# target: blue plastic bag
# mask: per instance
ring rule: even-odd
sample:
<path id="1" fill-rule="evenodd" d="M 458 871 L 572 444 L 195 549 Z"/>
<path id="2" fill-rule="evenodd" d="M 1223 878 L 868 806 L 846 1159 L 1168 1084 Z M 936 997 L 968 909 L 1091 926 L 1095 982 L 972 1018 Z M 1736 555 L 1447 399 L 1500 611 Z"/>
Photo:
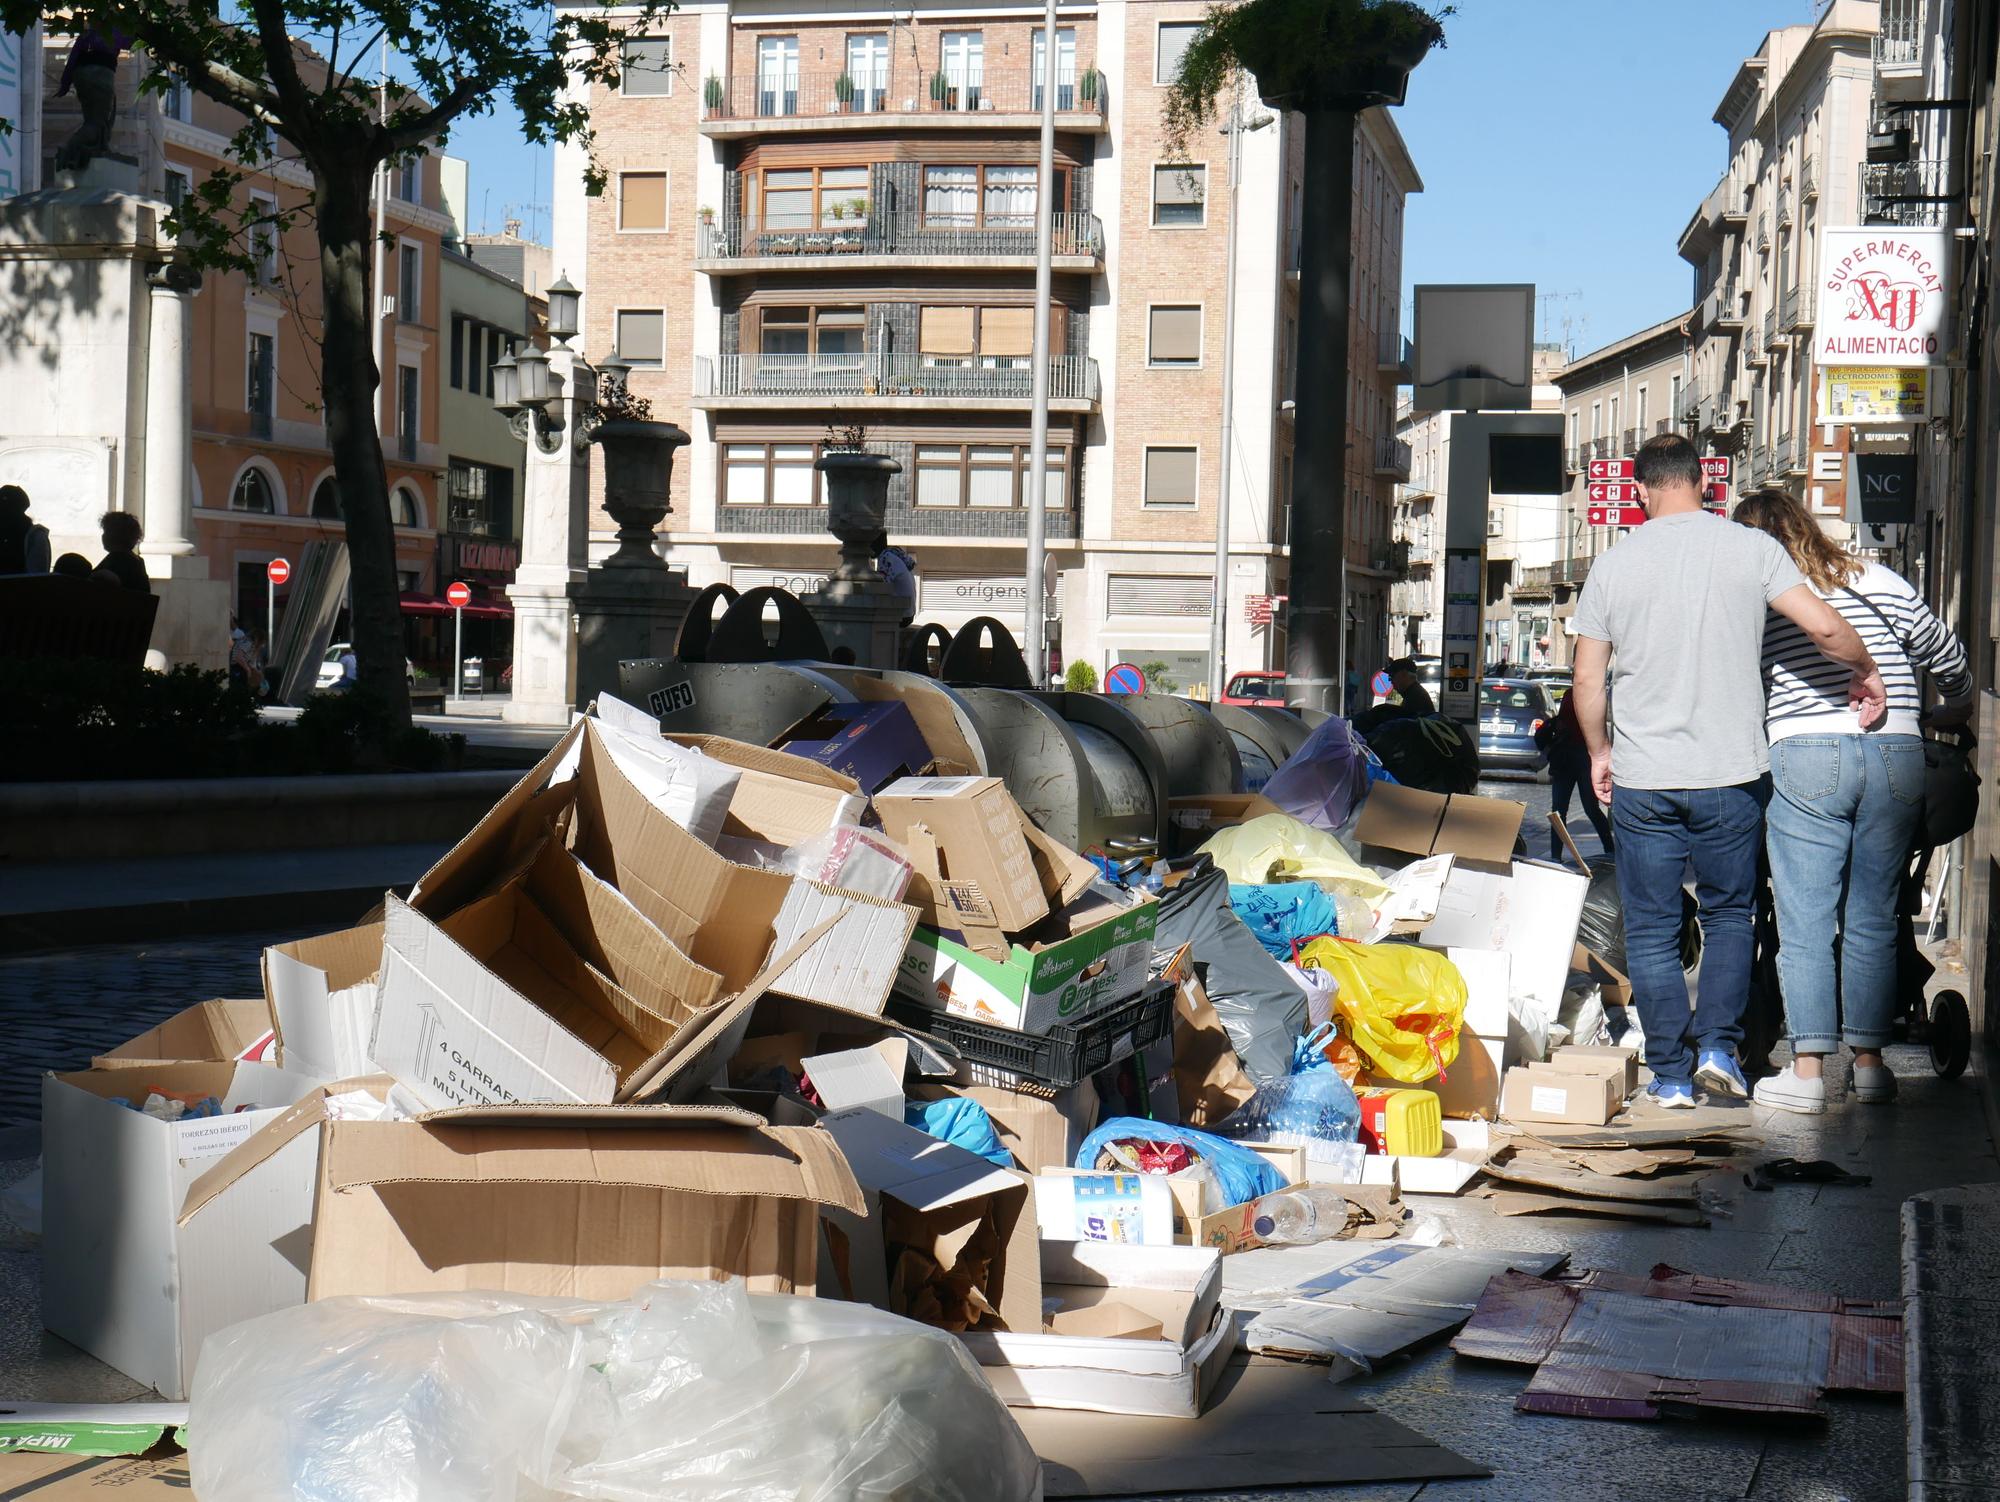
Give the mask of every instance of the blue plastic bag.
<path id="1" fill-rule="evenodd" d="M 1287 1079 L 1267 1087 L 1250 1106 L 1261 1119 L 1260 1126 L 1272 1141 L 1299 1143 L 1314 1140 L 1337 1143 L 1354 1143 L 1358 1137 L 1360 1113 L 1356 1096 L 1323 1053 L 1323 1046 L 1334 1031 L 1330 1022 L 1297 1040 L 1292 1073 Z"/>
<path id="2" fill-rule="evenodd" d="M 1280 960 L 1291 959 L 1294 944 L 1331 934 L 1339 934 L 1336 904 L 1317 882 L 1303 881 L 1267 884 L 1231 883 L 1230 899 L 1233 910 L 1268 952 Z"/>
<path id="3" fill-rule="evenodd" d="M 1183 1144 L 1212 1168 L 1227 1204 L 1238 1204 L 1284 1188 L 1283 1178 L 1271 1163 L 1251 1150 L 1217 1136 L 1191 1128 L 1141 1118 L 1115 1117 L 1099 1125 L 1080 1147 L 1073 1166 L 1086 1169 L 1097 1168 L 1100 1151 L 1112 1143 L 1126 1140 Z"/>
<path id="4" fill-rule="evenodd" d="M 905 1103 L 905 1123 L 939 1140 L 959 1146 L 1001 1167 L 1012 1168 L 1015 1162 L 1013 1155 L 1000 1141 L 985 1108 L 976 1101 L 961 1097 L 945 1097 L 934 1101 Z"/>

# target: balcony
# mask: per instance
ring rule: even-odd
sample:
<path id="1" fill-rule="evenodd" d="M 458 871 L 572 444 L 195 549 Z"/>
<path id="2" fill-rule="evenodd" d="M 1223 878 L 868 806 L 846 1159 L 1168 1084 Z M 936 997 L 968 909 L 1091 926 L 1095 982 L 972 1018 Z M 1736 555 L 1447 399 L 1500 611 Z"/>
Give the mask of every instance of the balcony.
<path id="1" fill-rule="evenodd" d="M 1759 252 L 1769 251 L 1771 240 L 1770 215 L 1766 212 L 1758 216 L 1756 238 L 1756 247 Z"/>
<path id="2" fill-rule="evenodd" d="M 1874 62 L 1878 74 L 1887 77 L 1921 75 L 1926 27 L 1927 0 L 1882 0 L 1878 30 L 1873 41 Z"/>
<path id="3" fill-rule="evenodd" d="M 1640 429 L 1633 427 L 1628 427 L 1623 430 L 1620 451 L 1620 456 L 1636 455 L 1641 439 Z"/>
<path id="4" fill-rule="evenodd" d="M 1775 437 L 1771 446 L 1771 457 L 1770 472 L 1775 475 L 1782 475 L 1790 470 L 1795 452 L 1795 435 L 1789 432 Z"/>
<path id="5" fill-rule="evenodd" d="M 1377 440 L 1374 470 L 1376 477 L 1405 481 L 1409 480 L 1412 458 L 1412 446 L 1408 442 L 1384 435 Z"/>
<path id="6" fill-rule="evenodd" d="M 1411 539 L 1406 543 L 1408 566 L 1412 568 L 1428 568 L 1437 561 L 1437 552 L 1434 543 L 1427 539 Z"/>
<path id="7" fill-rule="evenodd" d="M 905 65 L 871 77 L 832 71 L 768 73 L 722 79 L 712 75 L 703 83 L 701 134 L 738 136 L 824 130 L 898 132 L 914 129 L 1032 129 L 1039 125 L 1043 93 L 1024 62 L 1018 69 L 991 73 L 979 67 L 932 72 Z M 1098 133 L 1104 130 L 1105 79 L 1093 68 L 1083 68 L 1074 80 L 1058 80 L 1055 104 L 1058 129 Z"/>
<path id="8" fill-rule="evenodd" d="M 1705 323 L 1717 329 L 1742 329 L 1746 317 L 1738 284 L 1732 281 L 1712 289 L 1705 303 Z"/>
<path id="9" fill-rule="evenodd" d="M 1768 351 L 1783 347 L 1789 341 L 1789 335 L 1780 329 L 1777 309 L 1766 310 L 1762 323 L 1762 347 Z"/>
<path id="10" fill-rule="evenodd" d="M 1570 445 L 1565 448 L 1565 473 L 1570 474 L 1582 473 L 1585 468 L 1585 447 L 1581 445 Z"/>
<path id="11" fill-rule="evenodd" d="M 1413 350 L 1411 344 L 1401 336 L 1399 330 L 1391 329 L 1377 332 L 1377 368 L 1379 373 L 1397 375 L 1404 384 L 1413 379 L 1411 368 Z"/>
<path id="12" fill-rule="evenodd" d="M 1726 175 L 1723 181 L 1720 220 L 1723 225 L 1741 227 L 1747 223 L 1752 185 L 1732 173 Z"/>
<path id="13" fill-rule="evenodd" d="M 705 410 L 797 408 L 844 410 L 916 410 L 947 407 L 968 410 L 1026 410 L 1032 402 L 1032 370 L 1026 358 L 1006 366 L 928 364 L 930 357 L 914 354 L 818 355 L 734 354 L 697 358 L 693 404 Z M 1050 411 L 1086 413 L 1096 411 L 1100 395 L 1097 361 L 1082 356 L 1063 356 L 1050 360 Z"/>
<path id="14" fill-rule="evenodd" d="M 1704 415 L 1701 425 L 1704 431 L 1720 436 L 1729 433 L 1735 427 L 1737 402 L 1734 391 L 1725 389 Z"/>
<path id="15" fill-rule="evenodd" d="M 1742 489 L 1753 489 L 1761 485 L 1770 475 L 1770 458 L 1768 450 L 1760 445 L 1752 444 L 1744 460 L 1745 482 Z"/>
<path id="16" fill-rule="evenodd" d="M 1699 418 L 1706 397 L 1700 388 L 1689 386 L 1681 392 L 1679 411 L 1675 415 L 1683 423 Z"/>
<path id="17" fill-rule="evenodd" d="M 1033 215 L 1001 222 L 991 214 L 984 226 L 948 224 L 914 214 L 864 213 L 830 218 L 816 229 L 788 223 L 775 226 L 744 215 L 724 222 L 704 218 L 697 227 L 696 268 L 712 275 L 759 273 L 776 270 L 879 269 L 917 265 L 942 267 L 964 265 L 996 269 L 1033 270 L 1037 258 Z M 1101 271 L 1105 240 L 1101 222 L 1095 215 L 1064 213 L 1053 215 L 1052 267 L 1059 271 Z"/>
<path id="18" fill-rule="evenodd" d="M 1933 226 L 1947 223 L 1949 205 L 1963 199 L 1963 193 L 1950 191 L 1951 165 L 1949 159 L 1931 158 L 1907 162 L 1863 164 L 1864 220 L 1870 225 Z"/>
<path id="19" fill-rule="evenodd" d="M 1792 191 L 1789 185 L 1781 184 L 1778 190 L 1776 204 L 1776 221 L 1778 228 L 1782 229 L 1790 226 L 1793 222 L 1792 203 Z"/>
<path id="20" fill-rule="evenodd" d="M 1819 195 L 1819 185 L 1816 156 L 1808 154 L 1802 158 L 1799 175 L 1799 193 L 1802 201 L 1816 200 Z"/>
<path id="21" fill-rule="evenodd" d="M 1815 321 L 1816 307 L 1815 287 L 1810 285 L 1793 287 L 1785 295 L 1782 306 L 1781 325 L 1788 330 L 1801 331 L 1812 329 Z"/>

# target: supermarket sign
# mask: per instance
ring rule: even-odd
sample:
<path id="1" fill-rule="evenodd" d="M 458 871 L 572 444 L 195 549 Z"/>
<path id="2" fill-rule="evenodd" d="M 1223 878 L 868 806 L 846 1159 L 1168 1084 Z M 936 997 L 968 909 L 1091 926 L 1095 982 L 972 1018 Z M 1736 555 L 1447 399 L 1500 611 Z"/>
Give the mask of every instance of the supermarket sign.
<path id="1" fill-rule="evenodd" d="M 1829 229 L 1824 232 L 1820 253 L 1822 273 L 1813 357 L 1822 367 L 1920 367 L 1942 364 L 1950 344 L 1953 310 L 1947 275 L 1951 242 L 1949 229 L 1883 227 Z"/>

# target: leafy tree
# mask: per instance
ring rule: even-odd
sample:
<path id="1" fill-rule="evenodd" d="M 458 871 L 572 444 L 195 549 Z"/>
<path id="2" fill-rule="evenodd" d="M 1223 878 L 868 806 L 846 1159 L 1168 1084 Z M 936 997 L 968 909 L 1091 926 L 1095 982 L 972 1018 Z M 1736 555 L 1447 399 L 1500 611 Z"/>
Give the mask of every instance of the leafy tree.
<path id="1" fill-rule="evenodd" d="M 1169 664 L 1162 659 L 1140 664 L 1140 670 L 1144 674 L 1148 691 L 1155 693 L 1172 694 L 1178 692 L 1179 682 L 1172 675 Z"/>
<path id="2" fill-rule="evenodd" d="M 664 0 L 647 0 L 614 20 L 608 0 L 591 9 L 552 9 L 526 0 L 122 0 L 83 5 L 58 0 L 0 0 L 0 26 L 22 33 L 39 20 L 52 35 L 74 34 L 95 23 L 130 35 L 155 64 L 142 89 L 160 94 L 177 81 L 243 117 L 224 165 L 190 195 L 171 222 L 192 265 L 250 271 L 260 235 L 281 234 L 296 220 L 311 223 L 319 246 L 321 388 L 351 563 L 350 602 L 361 694 L 380 704 L 392 724 L 408 725 L 410 715 L 387 478 L 375 414 L 380 375 L 371 347 L 373 233 L 371 195 L 379 168 L 440 145 L 455 122 L 511 101 L 530 141 L 590 141 L 587 106 L 567 93 L 571 77 L 615 85 L 622 65 L 621 40 L 674 8 Z M 239 184 L 275 154 L 293 159 L 312 176 L 303 206 L 272 215 L 233 206 Z M 385 39 L 401 73 L 382 86 L 364 74 Z"/>
<path id="3" fill-rule="evenodd" d="M 1095 669 L 1087 660 L 1079 659 L 1072 662 L 1068 667 L 1065 674 L 1065 688 L 1072 692 L 1093 692 L 1098 688 L 1099 680 Z"/>

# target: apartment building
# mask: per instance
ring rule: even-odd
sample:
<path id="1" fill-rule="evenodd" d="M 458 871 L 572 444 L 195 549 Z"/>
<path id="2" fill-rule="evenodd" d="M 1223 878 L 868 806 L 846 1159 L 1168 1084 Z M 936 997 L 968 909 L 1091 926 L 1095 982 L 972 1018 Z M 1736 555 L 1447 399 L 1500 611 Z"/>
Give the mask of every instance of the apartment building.
<path id="1" fill-rule="evenodd" d="M 262 621 L 267 607 L 266 563 L 277 556 L 297 560 L 304 544 L 341 534 L 339 499 L 320 401 L 318 334 L 321 302 L 317 245 L 308 216 L 286 231 L 255 230 L 255 274 L 208 272 L 192 302 L 191 347 L 195 542 L 213 577 L 231 582 L 231 609 L 247 621 Z M 396 241 L 386 257 L 381 418 L 403 589 L 426 594 L 435 580 L 436 517 L 443 466 L 438 438 L 440 244 L 452 224 L 440 210 L 437 160 L 423 156 L 394 172 L 385 225 Z M 174 205 L 227 161 L 227 145 L 243 124 L 241 116 L 183 87 L 140 97 L 143 57 L 128 59 L 118 69 L 119 110 L 111 144 L 114 154 L 136 160 L 139 192 Z M 41 181 L 54 183 L 53 157 L 81 120 L 74 96 L 55 97 L 70 39 L 50 36 L 42 49 Z M 238 201 L 290 212 L 306 202 L 311 176 L 281 147 L 239 189 Z"/>
<path id="2" fill-rule="evenodd" d="M 1546 524 L 1556 540 L 1544 558 L 1524 567 L 1514 590 L 1515 600 L 1536 605 L 1551 619 L 1549 663 L 1568 665 L 1574 642 L 1569 625 L 1591 561 L 1618 539 L 1618 527 L 1590 524 L 1589 469 L 1591 460 L 1630 459 L 1647 439 L 1672 431 L 1690 433 L 1694 428 L 1691 376 L 1694 358 L 1694 313 L 1682 313 L 1576 358 L 1554 375 L 1565 417 L 1565 476 L 1568 488 L 1549 511 Z"/>
<path id="3" fill-rule="evenodd" d="M 1303 127 L 1245 100 L 1236 135 L 1208 131 L 1177 161 L 1162 140 L 1164 86 L 1205 8 L 1188 0 L 1125 0 L 1064 7 L 1051 46 L 1037 8 L 921 6 L 832 18 L 816 8 L 693 0 L 627 43 L 621 84 L 588 94 L 607 191 L 588 197 L 580 150 L 557 153 L 554 265 L 584 289 L 584 348 L 632 362 L 634 389 L 692 434 L 674 469 L 668 555 L 697 584 L 814 586 L 835 556 L 813 461 L 830 430 L 856 425 L 904 467 L 891 485 L 889 533 L 917 557 L 919 619 L 955 628 L 987 614 L 1022 632 L 1028 608 L 1047 609 L 1054 657 L 1106 667 L 1129 658 L 1178 691 L 1206 692 L 1218 501 L 1228 494 L 1227 667 L 1282 664 Z M 1393 433 L 1403 198 L 1421 185 L 1389 117 L 1372 111 L 1357 136 L 1348 557 L 1356 661 L 1377 655 L 1386 630 L 1391 484 L 1408 473 Z M 1037 153 L 1042 81 L 1053 75 L 1056 127 L 1048 465 L 1040 478 L 1030 468 Z M 1045 507 L 1048 574 L 1025 578 L 1026 506 Z M 1225 459 L 1221 413 L 1226 341 L 1232 342 L 1233 427 Z M 1231 235 L 1238 251 L 1233 322 L 1226 283 Z"/>
<path id="4" fill-rule="evenodd" d="M 1443 572 L 1447 483 L 1451 434 L 1450 412 L 1412 413 L 1406 396 L 1398 404 L 1395 435 L 1410 448 L 1410 480 L 1396 485 L 1392 539 L 1404 576 L 1392 584 L 1389 628 L 1390 655 L 1422 653 L 1442 656 Z"/>
<path id="5" fill-rule="evenodd" d="M 1844 512 L 1847 429 L 1823 423 L 1811 346 L 1821 282 L 1820 245 L 1824 229 L 1866 223 L 1868 186 L 1884 187 L 1881 174 L 1867 164 L 1874 93 L 1873 52 L 1884 8 L 1873 0 L 1831 0 L 1814 24 L 1774 29 L 1739 67 L 1713 116 L 1728 136 L 1724 172 L 1681 234 L 1679 253 L 1695 268 L 1696 328 L 1691 375 L 1682 398 L 1695 438 L 1711 452 L 1733 455 L 1737 491 L 1781 484 L 1832 518 Z"/>

